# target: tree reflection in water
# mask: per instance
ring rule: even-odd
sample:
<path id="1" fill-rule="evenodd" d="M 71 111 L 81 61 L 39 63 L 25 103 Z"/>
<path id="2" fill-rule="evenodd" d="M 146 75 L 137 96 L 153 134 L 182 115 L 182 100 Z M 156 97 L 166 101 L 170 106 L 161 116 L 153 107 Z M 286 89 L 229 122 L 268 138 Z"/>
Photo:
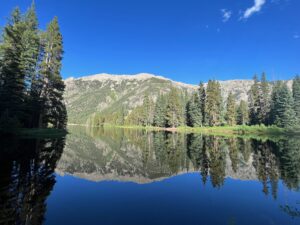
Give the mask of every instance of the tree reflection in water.
<path id="1" fill-rule="evenodd" d="M 0 165 L 0 224 L 31 224 L 35 225 L 43 223 L 46 210 L 46 200 L 54 186 L 55 182 L 55 178 L 54 171 L 63 151 L 65 140 L 61 139 L 31 140 L 1 140 Z"/>

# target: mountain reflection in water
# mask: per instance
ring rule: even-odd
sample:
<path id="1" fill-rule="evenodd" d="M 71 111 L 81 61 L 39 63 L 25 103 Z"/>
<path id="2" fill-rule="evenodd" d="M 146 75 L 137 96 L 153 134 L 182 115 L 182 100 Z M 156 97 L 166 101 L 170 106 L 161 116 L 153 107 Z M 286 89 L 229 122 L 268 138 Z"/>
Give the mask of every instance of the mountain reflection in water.
<path id="1" fill-rule="evenodd" d="M 126 183 L 98 183 L 97 185 L 122 188 L 128 182 L 151 185 L 154 181 L 159 181 L 158 188 L 169 178 L 182 174 L 199 174 L 202 185 L 210 190 L 234 190 L 236 181 L 253 181 L 259 184 L 260 192 L 276 205 L 275 210 L 270 211 L 270 217 L 280 214 L 280 220 L 274 222 L 289 224 L 297 224 L 300 220 L 300 196 L 299 192 L 300 182 L 300 139 L 291 137 L 249 138 L 212 136 L 200 134 L 189 134 L 165 132 L 156 132 L 128 129 L 70 127 L 68 138 L 54 139 L 22 140 L 6 140 L 1 142 L 0 169 L 0 224 L 58 224 L 57 219 L 62 215 L 55 208 L 59 208 L 63 197 L 67 197 L 75 201 L 75 197 L 71 197 L 72 191 L 77 191 L 77 185 L 83 185 L 82 180 L 94 181 L 86 187 L 92 186 L 95 181 L 126 181 Z M 101 195 L 101 191 L 94 190 L 90 195 L 90 208 L 80 213 L 91 213 L 95 211 L 92 201 Z M 103 218 L 104 224 L 119 224 L 122 218 L 115 223 L 108 217 Z M 85 219 L 84 221 L 74 220 L 77 215 L 72 213 L 73 219 L 71 223 L 90 223 Z M 107 211 L 105 215 L 115 214 L 109 207 L 101 208 L 102 211 Z M 222 224 L 238 224 L 233 217 Z M 147 224 L 169 224 L 164 222 L 158 223 L 149 220 Z M 117 207 L 113 200 L 113 194 L 110 201 L 113 207 Z M 79 195 L 86 196 L 85 189 L 82 189 Z M 131 191 L 126 189 L 129 199 L 134 197 L 130 195 Z M 72 205 L 67 205 L 75 212 L 77 208 Z M 76 185 L 70 183 L 70 176 L 78 180 L 72 180 Z M 73 187 L 67 191 L 60 191 L 65 187 Z M 132 225 L 131 217 L 125 217 L 124 221 L 128 220 Z M 180 224 L 175 218 L 170 224 Z M 181 183 L 184 187 L 195 183 Z M 64 221 L 70 222 L 66 212 Z M 198 224 L 195 217 L 190 224 Z M 138 218 L 142 219 L 146 216 L 142 213 Z M 262 224 L 261 220 L 253 221 L 257 224 Z M 285 200 L 283 193 L 287 196 L 289 200 Z M 89 219 L 96 223 L 93 219 L 94 214 Z M 275 223 L 269 218 L 270 224 Z M 234 200 L 239 202 L 239 196 Z M 212 218 L 207 213 L 206 218 Z M 80 199 L 85 197 L 75 196 Z M 55 185 L 57 179 L 59 184 Z"/>

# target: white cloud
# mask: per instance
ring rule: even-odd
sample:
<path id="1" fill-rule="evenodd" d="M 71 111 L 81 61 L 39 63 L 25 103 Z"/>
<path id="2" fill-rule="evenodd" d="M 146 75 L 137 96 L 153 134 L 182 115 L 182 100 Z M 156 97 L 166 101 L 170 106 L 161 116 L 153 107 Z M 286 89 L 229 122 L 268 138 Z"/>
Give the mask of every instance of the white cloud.
<path id="1" fill-rule="evenodd" d="M 223 22 L 227 22 L 231 17 L 232 16 L 232 12 L 231 11 L 226 9 L 222 9 L 221 11 L 223 19 Z"/>
<path id="2" fill-rule="evenodd" d="M 255 13 L 260 11 L 262 7 L 266 2 L 266 0 L 254 0 L 254 5 L 246 10 L 244 13 L 242 18 L 246 19 L 253 15 Z"/>

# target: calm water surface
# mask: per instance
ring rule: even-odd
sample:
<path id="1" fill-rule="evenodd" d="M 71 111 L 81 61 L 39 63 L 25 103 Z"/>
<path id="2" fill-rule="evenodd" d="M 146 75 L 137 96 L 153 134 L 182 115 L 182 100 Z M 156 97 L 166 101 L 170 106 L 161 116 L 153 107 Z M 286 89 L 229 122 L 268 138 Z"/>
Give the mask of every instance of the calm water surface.
<path id="1" fill-rule="evenodd" d="M 181 134 L 162 132 L 152 132 L 118 129 L 89 129 L 77 127 L 71 127 L 66 138 L 33 140 L 5 139 L 1 140 L 0 164 L 0 224 L 45 224 L 49 225 L 68 224 L 117 224 L 138 224 L 187 225 L 200 224 L 232 225 L 236 224 L 255 225 L 290 225 L 300 225 L 300 138 L 276 138 L 262 139 L 217 137 L 197 134 Z"/>

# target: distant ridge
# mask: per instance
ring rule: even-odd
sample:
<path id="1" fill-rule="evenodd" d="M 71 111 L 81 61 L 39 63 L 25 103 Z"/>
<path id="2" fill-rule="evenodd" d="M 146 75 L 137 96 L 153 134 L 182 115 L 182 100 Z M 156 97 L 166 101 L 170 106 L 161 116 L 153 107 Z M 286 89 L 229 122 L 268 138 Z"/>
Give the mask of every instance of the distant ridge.
<path id="1" fill-rule="evenodd" d="M 184 86 L 187 86 L 191 88 L 197 88 L 197 85 L 187 84 L 182 82 L 178 82 L 162 76 L 148 73 L 140 73 L 131 75 L 127 74 L 121 74 L 123 75 L 117 74 L 113 74 L 101 73 L 99 74 L 89 75 L 76 78 L 72 77 L 66 79 L 65 82 L 74 81 L 74 80 L 93 81 L 105 81 L 110 80 L 114 81 L 121 82 L 125 80 L 133 80 L 142 81 L 153 78 L 169 81 L 170 81 L 176 84 Z"/>
<path id="2" fill-rule="evenodd" d="M 68 122 L 71 124 L 86 124 L 89 118 L 91 118 L 95 113 L 109 115 L 116 113 L 125 108 L 127 113 L 143 103 L 143 99 L 146 93 L 154 102 L 157 99 L 158 95 L 168 93 L 172 88 L 176 88 L 183 94 L 191 94 L 198 90 L 198 85 L 193 85 L 175 81 L 165 77 L 148 73 L 142 73 L 131 75 L 126 74 L 120 75 L 115 74 L 99 73 L 101 74 L 90 75 L 76 78 L 72 77 L 65 80 L 66 88 L 64 99 L 65 98 L 68 114 Z M 220 81 L 221 89 L 223 98 L 225 101 L 230 91 L 235 95 L 237 102 L 248 99 L 247 94 L 253 82 L 252 80 L 237 80 L 230 80 Z M 288 80 L 288 86 L 291 88 L 292 82 Z M 199 75 L 199 81 L 201 81 L 201 77 Z"/>

